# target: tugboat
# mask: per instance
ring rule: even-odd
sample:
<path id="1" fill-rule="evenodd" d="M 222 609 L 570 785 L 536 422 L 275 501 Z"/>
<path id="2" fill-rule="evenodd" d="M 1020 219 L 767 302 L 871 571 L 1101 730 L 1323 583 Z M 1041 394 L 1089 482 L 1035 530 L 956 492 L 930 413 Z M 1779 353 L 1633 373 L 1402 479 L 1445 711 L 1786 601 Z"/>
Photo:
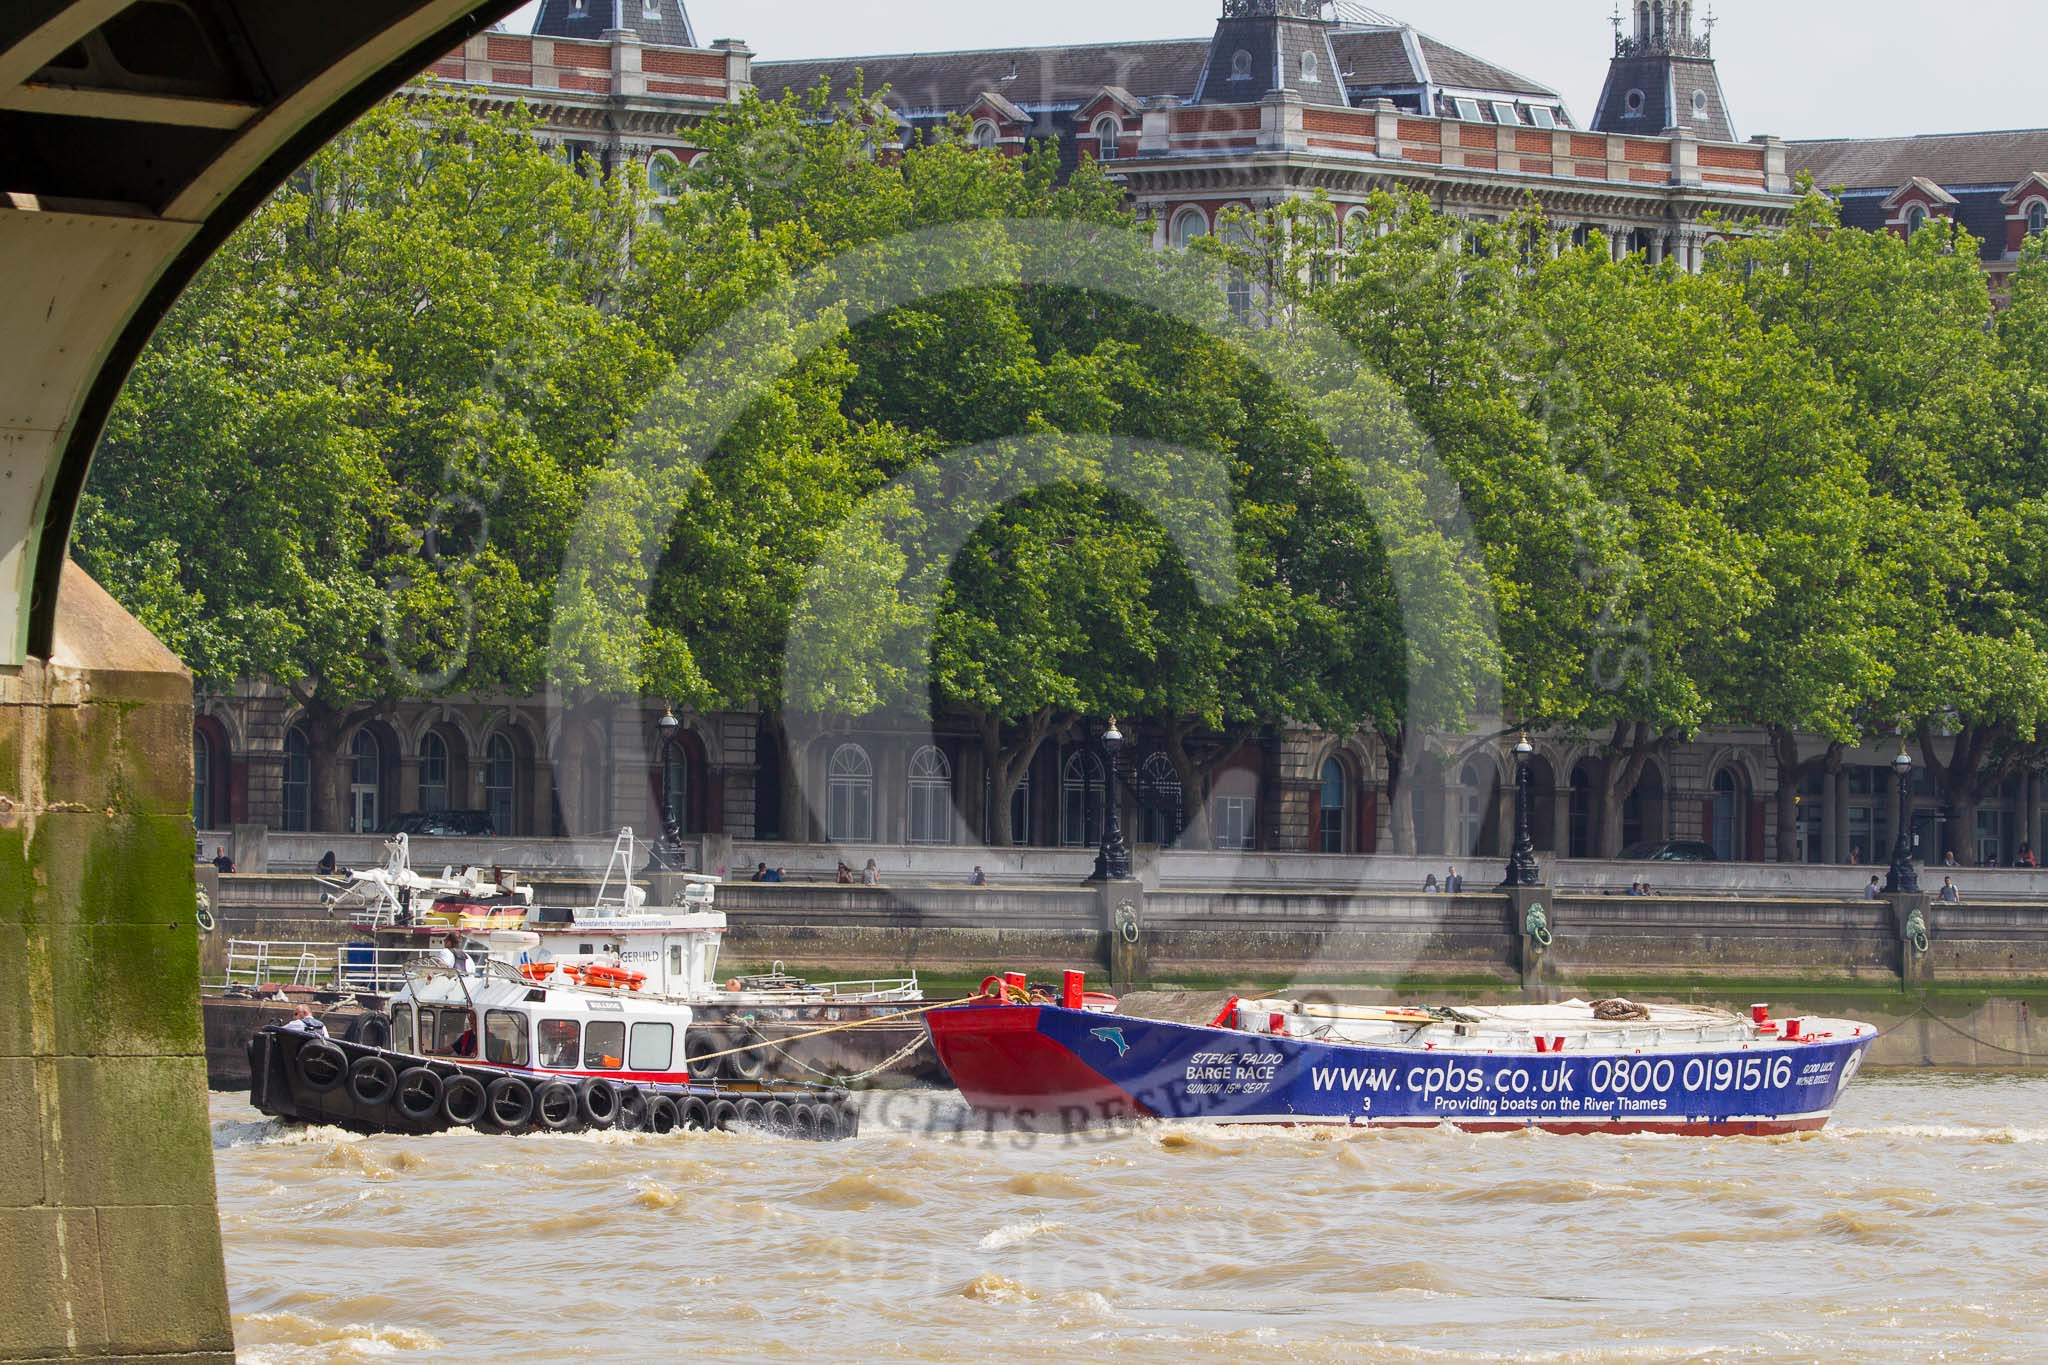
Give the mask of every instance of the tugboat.
<path id="1" fill-rule="evenodd" d="M 639 993 L 633 974 L 616 969 L 567 971 L 526 961 L 540 939 L 524 931 L 496 931 L 482 961 L 448 952 L 432 965 L 414 968 L 391 1004 L 388 1037 L 343 1041 L 287 1027 L 268 1027 L 250 1039 L 251 1103 L 273 1117 L 378 1133 L 423 1134 L 465 1127 L 502 1134 L 617 1129 L 657 1133 L 753 1127 L 804 1139 L 832 1140 L 855 1135 L 859 1121 L 843 1087 L 780 1082 L 741 1086 L 692 1081 L 686 1062 L 693 1013 L 687 1005 Z"/>
<path id="2" fill-rule="evenodd" d="M 217 1088 L 243 1088 L 251 1079 L 242 1069 L 249 1037 L 304 999 L 336 1007 L 328 1022 L 350 1040 L 388 1038 L 391 1021 L 380 1012 L 411 969 L 454 939 L 455 950 L 489 957 L 493 935 L 509 930 L 538 934 L 532 963 L 553 962 L 561 971 L 616 970 L 639 974 L 642 993 L 692 1007 L 695 1025 L 690 1034 L 692 1079 L 753 1082 L 772 1072 L 831 1083 L 944 1084 L 945 1078 L 920 1023 L 903 1012 L 923 999 L 918 977 L 817 983 L 787 974 L 778 961 L 768 973 L 719 979 L 716 971 L 728 920 L 715 904 L 718 877 L 670 873 L 680 889 L 672 906 L 650 905 L 646 889 L 634 882 L 637 853 L 633 830 L 620 831 L 594 899 L 588 905 L 534 905 L 534 890 L 503 869 L 448 869 L 438 878 L 413 871 L 408 840 L 401 833 L 387 843 L 384 865 L 351 874 L 324 903 L 347 916 L 354 941 L 330 946 L 237 939 L 228 944 L 228 979 L 204 1000 L 209 1078 Z M 825 1028 L 861 1020 L 860 1028 Z"/>
<path id="3" fill-rule="evenodd" d="M 1136 1118 L 1359 1127 L 1436 1127 L 1485 1132 L 1532 1128 L 1570 1134 L 1772 1135 L 1821 1129 L 1878 1034 L 1872 1025 L 1843 1020 L 1770 1017 L 1768 1005 L 1754 1006 L 1748 1018 L 1716 1009 L 1642 1005 L 1624 1000 L 1535 1005 L 1404 1008 L 1359 1007 L 1276 999 L 1231 999 L 1206 1027 L 1089 1010 L 1073 972 L 1058 1002 L 1016 976 L 988 978 L 978 999 L 924 1016 L 939 1058 L 970 1105 L 1027 1124 L 1083 1125 Z"/>

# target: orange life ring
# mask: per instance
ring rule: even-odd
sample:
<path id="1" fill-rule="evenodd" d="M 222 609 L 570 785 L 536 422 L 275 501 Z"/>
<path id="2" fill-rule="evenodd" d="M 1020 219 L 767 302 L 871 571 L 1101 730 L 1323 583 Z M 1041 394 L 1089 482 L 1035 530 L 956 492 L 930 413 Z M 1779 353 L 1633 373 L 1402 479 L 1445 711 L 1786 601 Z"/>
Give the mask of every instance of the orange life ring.
<path id="1" fill-rule="evenodd" d="M 552 974 L 556 968 L 556 964 L 552 962 L 532 962 L 521 965 L 521 975 L 531 981 L 542 981 Z"/>

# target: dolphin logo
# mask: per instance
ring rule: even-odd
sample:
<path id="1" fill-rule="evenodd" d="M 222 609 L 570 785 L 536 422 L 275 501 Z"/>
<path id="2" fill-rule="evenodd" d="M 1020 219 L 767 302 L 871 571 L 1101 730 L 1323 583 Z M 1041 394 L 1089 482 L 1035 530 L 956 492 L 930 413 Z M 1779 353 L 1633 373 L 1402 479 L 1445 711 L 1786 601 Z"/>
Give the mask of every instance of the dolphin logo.
<path id="1" fill-rule="evenodd" d="M 1129 1046 L 1123 1035 L 1122 1029 L 1118 1027 L 1104 1027 L 1091 1030 L 1091 1036 L 1109 1043 L 1115 1047 L 1120 1058 L 1128 1052 Z"/>

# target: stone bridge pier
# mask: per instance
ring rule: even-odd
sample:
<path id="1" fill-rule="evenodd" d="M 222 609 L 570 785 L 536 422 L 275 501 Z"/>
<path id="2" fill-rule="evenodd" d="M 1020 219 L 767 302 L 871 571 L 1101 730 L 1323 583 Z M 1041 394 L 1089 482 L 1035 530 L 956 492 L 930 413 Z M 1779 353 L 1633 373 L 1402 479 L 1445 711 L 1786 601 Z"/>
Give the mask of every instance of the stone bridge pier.
<path id="1" fill-rule="evenodd" d="M 230 1360 L 233 1354 L 200 1051 L 192 834 L 192 681 L 174 658 L 66 558 L 72 520 L 97 441 L 131 365 L 169 308 L 226 237 L 305 159 L 383 96 L 514 8 L 519 0 L 5 0 L 0 5 L 0 1360 L 165 1358 Z"/>

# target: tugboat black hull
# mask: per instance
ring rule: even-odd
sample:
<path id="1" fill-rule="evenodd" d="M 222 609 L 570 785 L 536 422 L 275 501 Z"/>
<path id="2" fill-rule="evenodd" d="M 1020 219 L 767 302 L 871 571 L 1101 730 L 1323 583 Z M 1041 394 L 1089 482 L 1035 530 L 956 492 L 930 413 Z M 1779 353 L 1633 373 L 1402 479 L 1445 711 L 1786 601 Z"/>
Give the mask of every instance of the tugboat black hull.
<path id="1" fill-rule="evenodd" d="M 856 1135 L 859 1117 L 842 1088 L 773 1082 L 751 1086 L 625 1082 L 599 1077 L 569 1076 L 408 1054 L 283 1028 L 268 1028 L 248 1040 L 251 1105 L 271 1117 L 368 1133 L 422 1135 L 463 1128 L 492 1133 L 571 1132 L 613 1129 L 657 1133 L 755 1127 L 797 1138 L 834 1141 Z"/>

